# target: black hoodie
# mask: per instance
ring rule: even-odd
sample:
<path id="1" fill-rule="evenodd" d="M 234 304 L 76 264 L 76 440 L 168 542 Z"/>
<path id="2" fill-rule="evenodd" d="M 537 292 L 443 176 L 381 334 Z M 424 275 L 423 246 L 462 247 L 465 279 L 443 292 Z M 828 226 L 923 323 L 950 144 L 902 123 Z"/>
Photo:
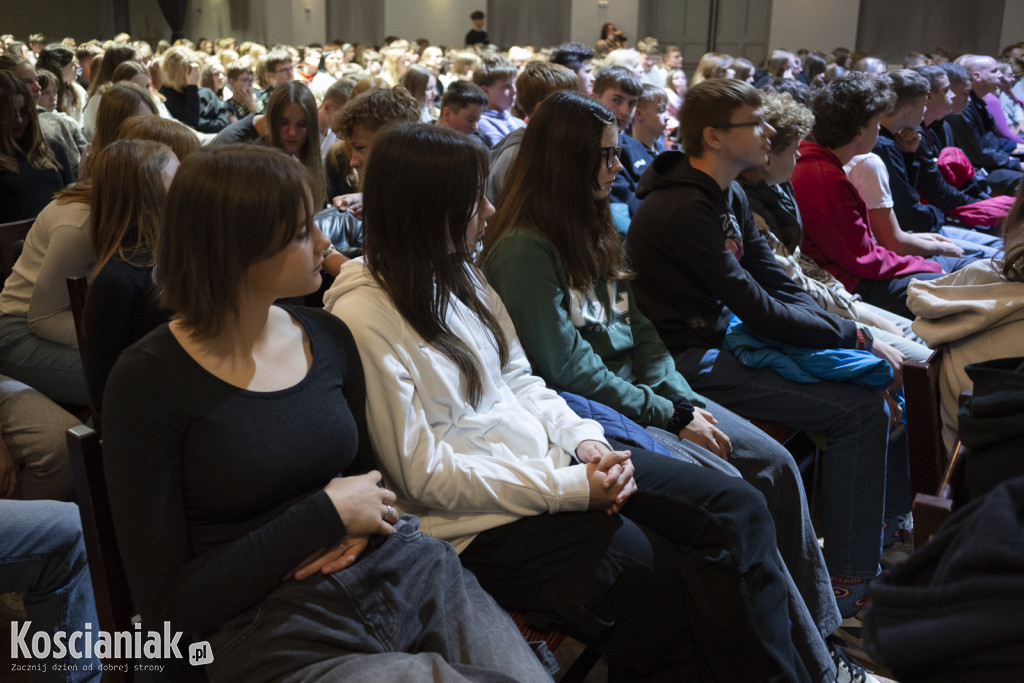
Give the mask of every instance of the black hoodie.
<path id="1" fill-rule="evenodd" d="M 735 314 L 755 333 L 770 340 L 807 348 L 855 348 L 857 344 L 856 324 L 828 313 L 795 284 L 777 264 L 771 250 L 757 230 L 741 186 L 734 181 L 724 192 L 710 176 L 693 168 L 682 152 L 665 152 L 658 157 L 642 177 L 637 194 L 643 200 L 631 223 L 626 242 L 631 264 L 637 275 L 632 288 L 642 311 L 654 323 L 669 349 L 675 354 L 687 348 L 715 348 L 721 345 L 731 312 Z"/>

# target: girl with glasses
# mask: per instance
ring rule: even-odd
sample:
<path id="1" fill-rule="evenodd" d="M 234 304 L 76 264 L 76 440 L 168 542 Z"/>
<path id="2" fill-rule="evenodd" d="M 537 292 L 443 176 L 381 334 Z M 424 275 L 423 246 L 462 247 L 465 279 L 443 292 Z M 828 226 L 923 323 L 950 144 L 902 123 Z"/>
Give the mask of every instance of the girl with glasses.
<path id="1" fill-rule="evenodd" d="M 565 92 L 549 96 L 535 111 L 509 175 L 501 206 L 485 236 L 480 266 L 507 309 L 532 369 L 553 388 L 577 394 L 610 407 L 649 430 L 668 451 L 711 468 L 742 476 L 764 494 L 773 517 L 779 549 L 800 590 L 793 600 L 806 605 L 810 620 L 796 623 L 792 636 L 807 645 L 809 670 L 832 666 L 822 639 L 837 625 L 838 616 L 821 553 L 817 547 L 797 464 L 781 445 L 742 418 L 696 393 L 675 367 L 674 361 L 652 324 L 637 307 L 630 283 L 632 276 L 609 210 L 608 190 L 620 165 L 616 157 L 617 126 L 610 110 L 578 94 Z M 685 218 L 680 217 L 679 230 L 686 230 Z"/>
<path id="2" fill-rule="evenodd" d="M 347 322 L 359 347 L 366 377 L 368 429 L 379 455 L 387 486 L 397 491 L 399 508 L 420 515 L 426 532 L 451 542 L 483 585 L 504 607 L 528 612 L 532 623 L 563 629 L 608 654 L 610 681 L 712 679 L 809 680 L 790 638 L 785 570 L 775 548 L 775 535 L 763 497 L 738 478 L 612 441 L 595 421 L 579 418 L 531 369 L 504 305 L 469 259 L 494 209 L 480 191 L 487 172 L 487 153 L 455 130 L 421 124 L 406 124 L 382 130 L 375 139 L 364 182 L 365 256 L 345 263 L 325 299 L 326 308 Z M 561 92 L 552 98 L 571 96 L 576 107 L 565 127 L 587 131 L 546 147 L 554 168 L 543 177 L 570 174 L 575 192 L 561 195 L 556 220 L 570 220 L 575 228 L 609 221 L 606 197 L 617 165 L 613 148 L 618 134 L 611 113 L 591 99 Z M 613 231 L 574 245 L 610 268 L 612 278 L 621 279 L 619 239 Z M 395 187 L 403 188 L 403 202 L 393 201 Z M 523 140 L 534 138 L 530 125 Z"/>

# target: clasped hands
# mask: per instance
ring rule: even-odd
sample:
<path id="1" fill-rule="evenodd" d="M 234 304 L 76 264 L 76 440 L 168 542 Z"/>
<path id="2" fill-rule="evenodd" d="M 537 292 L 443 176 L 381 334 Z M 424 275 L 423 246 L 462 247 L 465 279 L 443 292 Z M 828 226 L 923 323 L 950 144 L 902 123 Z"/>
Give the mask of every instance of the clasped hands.
<path id="1" fill-rule="evenodd" d="M 613 451 L 604 443 L 594 440 L 585 440 L 579 444 L 576 450 L 577 459 L 586 466 L 590 492 L 589 509 L 604 509 L 609 515 L 619 512 L 628 499 L 637 489 L 633 474 L 634 470 L 630 457 L 630 451 Z"/>

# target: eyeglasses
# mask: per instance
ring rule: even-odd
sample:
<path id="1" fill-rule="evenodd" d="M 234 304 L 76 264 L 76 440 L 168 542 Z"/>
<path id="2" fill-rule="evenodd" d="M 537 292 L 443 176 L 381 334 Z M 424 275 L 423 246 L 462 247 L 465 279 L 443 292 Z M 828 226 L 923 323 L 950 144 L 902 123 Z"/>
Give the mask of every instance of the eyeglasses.
<path id="1" fill-rule="evenodd" d="M 619 157 L 622 147 L 620 146 L 610 146 L 608 147 L 601 147 L 600 152 L 604 160 L 607 169 L 610 170 L 614 167 L 615 160 Z"/>
<path id="2" fill-rule="evenodd" d="M 761 116 L 752 121 L 731 123 L 725 123 L 712 126 L 712 127 L 722 129 L 727 129 L 745 127 L 753 127 L 758 132 L 762 131 L 766 122 L 763 116 Z"/>
<path id="3" fill-rule="evenodd" d="M 281 66 L 277 69 L 276 69 L 274 73 L 278 73 L 293 72 L 295 68 L 293 64 L 290 64 Z"/>

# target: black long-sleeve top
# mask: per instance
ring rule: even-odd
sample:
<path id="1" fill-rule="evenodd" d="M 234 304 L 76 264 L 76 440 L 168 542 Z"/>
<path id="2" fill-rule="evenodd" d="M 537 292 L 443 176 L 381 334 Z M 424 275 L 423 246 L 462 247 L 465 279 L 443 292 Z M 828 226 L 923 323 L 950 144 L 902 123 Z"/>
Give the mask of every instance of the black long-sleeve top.
<path id="1" fill-rule="evenodd" d="M 234 387 L 209 374 L 184 351 L 165 324 L 122 353 L 111 374 L 105 395 L 104 458 L 112 511 L 131 590 L 144 621 L 170 621 L 175 629 L 197 636 L 243 611 L 273 591 L 284 576 L 315 550 L 340 542 L 346 528 L 323 488 L 335 476 L 370 470 L 374 461 L 365 426 L 365 393 L 362 368 L 353 338 L 343 322 L 321 311 L 287 308 L 308 333 L 313 365 L 299 383 L 281 391 L 255 392 Z"/>

